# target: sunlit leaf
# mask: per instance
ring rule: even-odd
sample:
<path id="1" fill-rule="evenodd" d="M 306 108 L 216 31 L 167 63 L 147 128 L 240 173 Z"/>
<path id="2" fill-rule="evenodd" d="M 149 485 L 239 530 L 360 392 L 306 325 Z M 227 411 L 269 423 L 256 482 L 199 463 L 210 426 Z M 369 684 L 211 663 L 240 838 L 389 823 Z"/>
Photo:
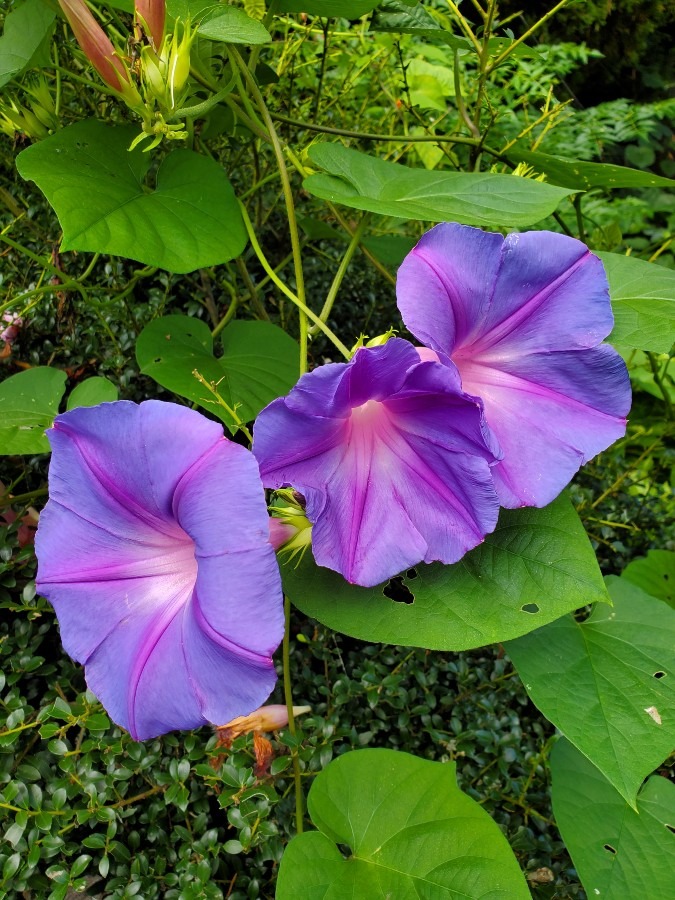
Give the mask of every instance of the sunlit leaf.
<path id="1" fill-rule="evenodd" d="M 25 149 L 17 158 L 17 167 L 22 177 L 35 181 L 55 210 L 64 233 L 61 249 L 88 251 L 118 255 L 180 273 L 225 262 L 239 255 L 246 245 L 247 237 L 233 190 L 220 165 L 206 156 L 184 149 L 174 150 L 164 159 L 157 173 L 154 189 L 145 182 L 152 157 L 139 149 L 129 152 L 127 147 L 138 132 L 134 127 L 109 127 L 96 120 L 86 120 L 65 128 L 48 138 Z"/>
<path id="2" fill-rule="evenodd" d="M 313 163 L 326 174 L 312 174 L 304 180 L 304 188 L 314 196 L 350 207 L 401 218 L 436 222 L 453 221 L 468 225 L 494 226 L 498 225 L 529 226 L 551 214 L 562 199 L 572 191 L 525 178 L 487 173 L 454 173 L 430 171 L 383 160 L 335 143 L 321 143 L 311 146 L 308 155 Z"/>
<path id="3" fill-rule="evenodd" d="M 325 900 L 370 900 L 388 897 L 404 900 L 449 897 L 466 900 L 526 900 L 531 896 L 518 864 L 502 832 L 480 805 L 457 788 L 455 764 L 433 762 L 388 749 L 367 749 L 346 753 L 329 764 L 314 780 L 308 798 L 308 810 L 318 831 L 307 832 L 291 840 L 280 865 L 276 896 L 280 900 L 316 897 Z"/>

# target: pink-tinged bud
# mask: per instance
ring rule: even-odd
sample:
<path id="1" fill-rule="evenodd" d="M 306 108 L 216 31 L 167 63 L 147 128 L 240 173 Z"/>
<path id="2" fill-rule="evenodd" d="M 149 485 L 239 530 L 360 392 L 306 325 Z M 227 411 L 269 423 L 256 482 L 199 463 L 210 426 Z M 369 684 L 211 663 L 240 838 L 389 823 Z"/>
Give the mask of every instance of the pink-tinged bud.
<path id="1" fill-rule="evenodd" d="M 276 551 L 280 549 L 285 544 L 292 539 L 298 530 L 295 526 L 289 522 L 277 518 L 271 517 L 269 521 L 270 542 Z"/>
<path id="2" fill-rule="evenodd" d="M 288 725 L 288 713 L 286 705 L 268 705 L 260 708 L 247 716 L 239 717 L 224 725 L 216 728 L 220 745 L 229 746 L 234 739 L 243 734 L 276 731 Z M 293 712 L 294 718 L 312 710 L 310 706 L 298 707 L 293 706 Z"/>
<path id="3" fill-rule="evenodd" d="M 23 321 L 21 317 L 12 313 L 5 313 L 0 320 L 0 323 L 8 323 L 6 326 L 0 324 L 0 340 L 10 344 L 14 342 L 18 337 Z"/>
<path id="4" fill-rule="evenodd" d="M 159 50 L 164 36 L 166 12 L 165 0 L 135 0 L 135 13 L 136 19 L 141 25 L 146 36 L 150 41 L 155 50 Z"/>
<path id="5" fill-rule="evenodd" d="M 86 5 L 85 0 L 59 0 L 60 5 L 72 29 L 76 39 L 82 49 L 103 80 L 113 89 L 124 95 L 130 83 L 130 79 L 124 65 L 117 55 L 113 45 Z"/>

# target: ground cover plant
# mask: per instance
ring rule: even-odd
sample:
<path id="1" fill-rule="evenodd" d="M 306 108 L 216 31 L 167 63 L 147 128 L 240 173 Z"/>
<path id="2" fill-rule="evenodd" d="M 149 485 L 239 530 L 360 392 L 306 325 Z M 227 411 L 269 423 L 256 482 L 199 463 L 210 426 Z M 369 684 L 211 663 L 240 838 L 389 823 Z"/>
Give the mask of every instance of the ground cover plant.
<path id="1" fill-rule="evenodd" d="M 525 18 L 492 1 L 320 0 L 214 3 L 209 0 L 25 0 L 7 7 L 0 44 L 0 126 L 3 137 L 0 432 L 1 794 L 0 890 L 8 897 L 433 897 L 666 898 L 674 893 L 675 794 L 670 772 L 675 741 L 672 452 L 674 307 L 671 101 L 647 60 L 654 93 L 635 102 L 617 94 L 584 108 L 567 89 L 603 51 L 564 38 L 573 2 Z"/>

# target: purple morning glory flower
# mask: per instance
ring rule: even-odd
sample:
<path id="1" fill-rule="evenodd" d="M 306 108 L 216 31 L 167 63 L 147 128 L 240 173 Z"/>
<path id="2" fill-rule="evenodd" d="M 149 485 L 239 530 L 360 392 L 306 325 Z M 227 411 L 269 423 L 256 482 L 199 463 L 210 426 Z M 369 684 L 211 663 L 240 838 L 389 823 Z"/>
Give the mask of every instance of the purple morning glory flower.
<path id="1" fill-rule="evenodd" d="M 503 452 L 503 460 L 491 470 L 500 500 L 505 507 L 544 506 L 558 495 L 581 466 L 624 434 L 630 403 L 630 384 L 625 364 L 613 348 L 601 343 L 614 326 L 608 287 L 602 263 L 580 241 L 550 232 L 531 232 L 506 236 L 450 223 L 437 226 L 425 234 L 401 265 L 397 279 L 398 304 L 407 328 L 428 347 L 451 358 L 460 371 L 463 391 L 482 399 L 487 420 Z"/>
<path id="2" fill-rule="evenodd" d="M 317 563 L 340 572 L 348 581 L 370 587 L 421 561 L 453 563 L 482 541 L 497 523 L 498 503 L 489 471 L 497 452 L 477 401 L 461 393 L 457 371 L 434 362 L 421 362 L 414 346 L 402 339 L 393 339 L 381 347 L 360 349 L 348 364 L 326 364 L 303 376 L 288 396 L 274 401 L 259 414 L 254 429 L 253 451 L 259 462 L 264 485 L 273 488 L 292 486 L 305 497 L 307 518 L 313 523 L 312 548 Z"/>
<path id="3" fill-rule="evenodd" d="M 77 409 L 58 416 L 48 435 L 53 450 L 49 475 L 50 498 L 41 516 L 37 537 L 38 589 L 55 607 L 65 650 L 85 666 L 86 681 L 113 719 L 136 739 L 146 739 L 174 729 L 189 729 L 208 723 L 221 724 L 256 709 L 268 698 L 276 679 L 271 656 L 283 636 L 283 612 L 279 570 L 271 543 L 265 497 L 253 454 L 223 437 L 221 426 L 184 406 L 149 400 L 141 404 L 118 402 Z"/>

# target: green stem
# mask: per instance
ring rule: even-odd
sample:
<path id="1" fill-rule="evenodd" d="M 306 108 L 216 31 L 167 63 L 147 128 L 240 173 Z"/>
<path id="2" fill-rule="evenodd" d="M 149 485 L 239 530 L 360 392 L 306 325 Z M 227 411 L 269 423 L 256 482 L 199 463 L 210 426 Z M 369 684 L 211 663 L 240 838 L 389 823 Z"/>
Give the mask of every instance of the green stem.
<path id="1" fill-rule="evenodd" d="M 522 35 L 506 48 L 493 62 L 488 68 L 486 74 L 489 75 L 510 56 L 514 49 L 527 39 L 538 29 L 569 2 L 569 0 L 561 0 L 555 6 Z"/>
<path id="2" fill-rule="evenodd" d="M 251 444 L 252 442 L 252 436 L 250 431 L 238 415 L 235 408 L 230 407 L 227 403 L 217 391 L 217 385 L 208 381 L 197 369 L 193 369 L 192 375 L 212 394 L 217 404 L 223 407 L 231 418 L 234 424 L 246 437 Z"/>
<path id="3" fill-rule="evenodd" d="M 320 314 L 320 318 L 323 322 L 327 322 L 338 292 L 339 288 L 353 256 L 359 244 L 365 228 L 367 217 L 367 212 L 360 221 L 351 238 L 350 242 L 337 270 Z M 314 336 L 318 331 L 318 327 L 314 324 L 309 330 L 309 334 Z"/>
<path id="4" fill-rule="evenodd" d="M 655 354 L 651 351 L 647 351 L 647 357 L 648 357 L 654 380 L 662 394 L 666 409 L 666 417 L 669 421 L 673 419 L 673 409 L 668 388 L 659 369 L 658 361 Z"/>
<path id="5" fill-rule="evenodd" d="M 581 206 L 581 194 L 576 194 L 572 200 L 576 215 L 578 234 L 579 239 L 583 242 L 586 242 L 586 235 Z"/>
<path id="6" fill-rule="evenodd" d="M 467 144 L 473 146 L 479 142 L 479 138 L 471 138 L 461 135 L 410 135 L 382 134 L 362 132 L 327 126 L 302 121 L 277 113 L 270 113 L 271 118 L 277 121 L 307 130 L 359 139 L 386 142 L 415 143 L 454 143 Z M 482 147 L 488 152 L 497 157 L 501 155 L 498 151 L 488 148 Z"/>
<path id="7" fill-rule="evenodd" d="M 294 261 L 297 297 L 304 306 L 305 300 L 304 280 L 300 240 L 292 189 L 281 145 L 272 119 L 255 80 L 236 48 L 232 48 L 231 56 L 239 67 L 258 108 L 270 136 L 280 175 L 286 209 Z M 302 375 L 307 369 L 307 355 L 308 325 L 306 315 L 299 306 L 300 358 L 299 370 Z"/>
<path id="8" fill-rule="evenodd" d="M 284 601 L 285 627 L 282 649 L 283 681 L 284 695 L 288 716 L 288 727 L 291 735 L 294 739 L 296 735 L 296 727 L 293 712 L 293 706 L 292 689 L 290 673 L 290 622 L 291 606 L 289 598 L 285 596 Z M 300 762 L 295 744 L 291 749 L 291 753 L 294 775 L 296 811 L 296 828 L 297 834 L 302 834 L 303 830 L 304 801 L 301 780 Z"/>
<path id="9" fill-rule="evenodd" d="M 348 361 L 351 357 L 351 353 L 346 347 L 324 322 L 291 291 L 288 287 L 278 276 L 266 258 L 258 242 L 249 216 L 243 204 L 239 203 L 245 227 L 253 250 L 270 279 L 291 301 L 297 307 L 313 322 L 344 356 Z"/>

